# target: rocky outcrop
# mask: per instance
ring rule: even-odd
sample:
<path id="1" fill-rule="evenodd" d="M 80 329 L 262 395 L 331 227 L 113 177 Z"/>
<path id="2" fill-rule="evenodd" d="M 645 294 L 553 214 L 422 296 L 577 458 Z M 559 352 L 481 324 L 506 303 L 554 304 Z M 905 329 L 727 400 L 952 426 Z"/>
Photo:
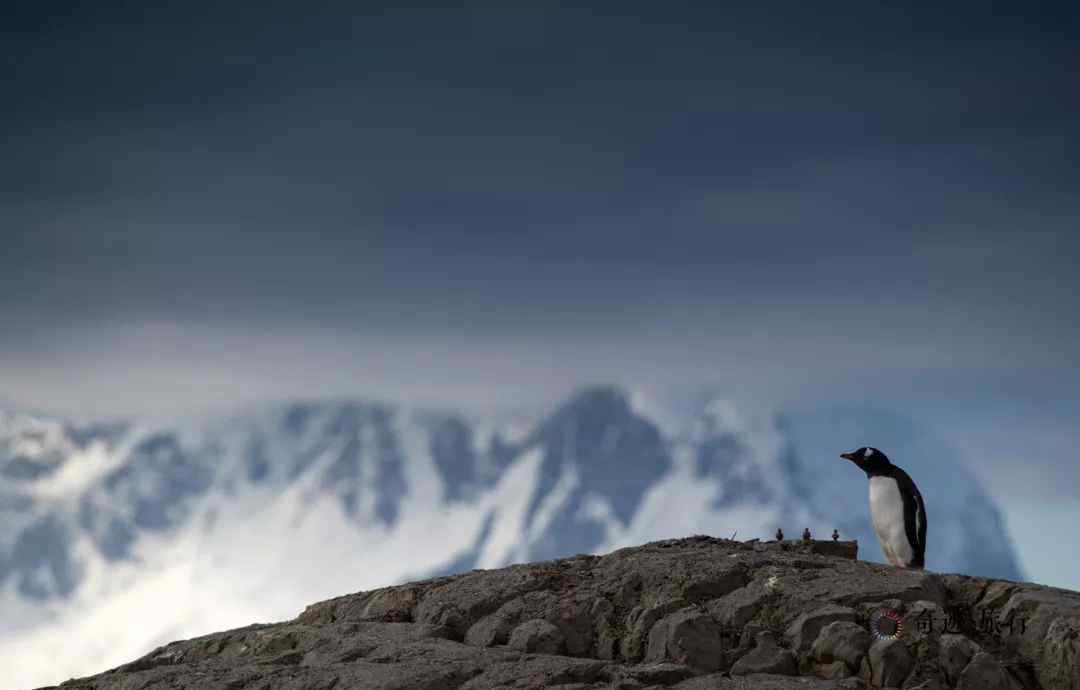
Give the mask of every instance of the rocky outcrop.
<path id="1" fill-rule="evenodd" d="M 753 650 L 743 656 L 734 663 L 731 670 L 731 675 L 771 674 L 792 676 L 797 675 L 798 669 L 795 655 L 791 650 L 779 647 L 772 631 L 764 631 L 756 634 Z"/>
<path id="2" fill-rule="evenodd" d="M 858 669 L 871 644 L 871 636 L 865 627 L 852 622 L 836 621 L 823 628 L 814 641 L 812 648 L 812 656 L 815 662 L 826 665 L 843 663 L 849 675 Z"/>
<path id="3" fill-rule="evenodd" d="M 693 536 L 625 549 L 603 556 L 583 556 L 444 577 L 340 597 L 312 605 L 292 621 L 233 630 L 166 645 L 129 664 L 97 676 L 65 682 L 67 690 L 194 689 L 322 690 L 364 688 L 644 688 L 796 690 L 881 687 L 934 689 L 1080 690 L 1080 594 L 1033 585 L 900 569 L 857 561 L 854 543 L 732 541 Z"/>

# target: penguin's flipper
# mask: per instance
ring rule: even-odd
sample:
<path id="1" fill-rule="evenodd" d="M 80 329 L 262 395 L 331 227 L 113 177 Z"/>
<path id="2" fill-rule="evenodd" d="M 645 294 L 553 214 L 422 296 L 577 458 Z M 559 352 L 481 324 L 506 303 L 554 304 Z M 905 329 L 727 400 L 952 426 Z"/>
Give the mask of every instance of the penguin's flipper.
<path id="1" fill-rule="evenodd" d="M 904 531 L 912 550 L 912 557 L 910 563 L 904 564 L 922 568 L 924 562 L 926 539 L 926 529 L 925 506 L 921 495 L 914 483 L 906 473 L 901 473 L 898 482 L 904 505 Z"/>

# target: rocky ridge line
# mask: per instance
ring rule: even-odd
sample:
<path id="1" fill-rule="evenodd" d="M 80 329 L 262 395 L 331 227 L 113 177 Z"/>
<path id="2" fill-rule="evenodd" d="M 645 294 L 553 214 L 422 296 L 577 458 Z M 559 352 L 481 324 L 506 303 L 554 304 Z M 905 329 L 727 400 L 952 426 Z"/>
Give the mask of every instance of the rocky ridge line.
<path id="1" fill-rule="evenodd" d="M 194 689 L 325 690 L 363 688 L 560 688 L 797 689 L 890 687 L 926 690 L 1080 690 L 1080 593 L 1023 583 L 894 568 L 856 560 L 855 542 L 738 542 L 699 536 L 647 544 L 599 556 L 583 556 L 442 577 L 340 597 L 312 605 L 291 622 L 247 627 L 165 645 L 136 661 L 99 675 L 62 684 L 67 690 Z M 904 632 L 894 639 L 876 639 L 870 633 L 870 617 L 881 610 L 895 611 L 905 620 Z M 961 606 L 972 613 L 955 632 L 942 629 L 948 613 Z"/>

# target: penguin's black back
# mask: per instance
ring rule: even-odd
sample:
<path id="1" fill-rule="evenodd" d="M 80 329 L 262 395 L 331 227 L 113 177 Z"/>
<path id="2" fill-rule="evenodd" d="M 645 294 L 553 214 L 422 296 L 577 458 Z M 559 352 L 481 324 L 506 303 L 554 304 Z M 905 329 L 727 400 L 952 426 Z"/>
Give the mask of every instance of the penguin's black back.
<path id="1" fill-rule="evenodd" d="M 913 548 L 914 555 L 910 567 L 924 568 L 927 525 L 925 506 L 922 496 L 914 482 L 904 470 L 894 465 L 890 465 L 888 469 L 880 474 L 890 477 L 897 482 L 904 505 L 904 512 L 905 532 L 908 540 Z"/>

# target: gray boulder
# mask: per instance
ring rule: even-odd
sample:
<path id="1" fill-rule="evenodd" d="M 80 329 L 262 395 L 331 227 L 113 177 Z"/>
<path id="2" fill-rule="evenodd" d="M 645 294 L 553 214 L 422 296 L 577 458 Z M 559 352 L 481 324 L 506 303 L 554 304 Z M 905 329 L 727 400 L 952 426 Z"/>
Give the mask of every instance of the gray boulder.
<path id="1" fill-rule="evenodd" d="M 816 663 L 811 666 L 814 675 L 820 678 L 838 680 L 852 676 L 852 672 L 845 662 L 838 660 L 828 663 Z"/>
<path id="2" fill-rule="evenodd" d="M 871 645 L 871 636 L 865 627 L 846 621 L 836 621 L 824 627 L 818 635 L 813 644 L 811 652 L 814 660 L 822 664 L 829 664 L 836 661 L 844 662 L 853 672 L 859 668 L 861 660 Z"/>
<path id="3" fill-rule="evenodd" d="M 909 640 L 919 641 L 931 637 L 935 637 L 944 633 L 943 627 L 946 619 L 946 612 L 941 606 L 934 602 L 926 601 L 916 601 L 906 607 L 903 614 L 904 620 L 904 636 Z"/>
<path id="4" fill-rule="evenodd" d="M 1038 680 L 1045 687 L 1063 690 L 1080 690 L 1080 593 L 1058 589 L 1025 584 L 1006 583 L 1011 586 L 995 583 L 989 588 L 998 594 L 995 604 L 1001 604 L 999 608 L 988 603 L 982 607 L 980 619 L 990 615 L 994 620 L 999 638 L 1004 640 L 1007 649 L 1020 654 L 1023 658 L 1037 660 Z"/>
<path id="5" fill-rule="evenodd" d="M 1019 690 L 997 659 L 984 652 L 978 652 L 971 660 L 962 672 L 956 686 L 958 690 Z"/>
<path id="6" fill-rule="evenodd" d="M 742 628 L 754 618 L 762 608 L 771 593 L 765 587 L 766 578 L 762 578 L 708 603 L 707 608 L 716 621 L 723 626 L 734 629 Z"/>
<path id="7" fill-rule="evenodd" d="M 730 672 L 732 676 L 741 676 L 753 674 L 797 675 L 798 667 L 795 657 L 791 651 L 778 646 L 773 633 L 767 631 L 756 634 L 754 649 L 736 661 L 733 665 Z"/>
<path id="8" fill-rule="evenodd" d="M 558 627 L 544 620 L 531 619 L 517 626 L 510 635 L 509 646 L 517 651 L 545 654 L 558 654 L 563 648 L 565 639 Z"/>
<path id="9" fill-rule="evenodd" d="M 909 650 L 901 639 L 877 640 L 871 646 L 866 658 L 870 673 L 869 682 L 874 687 L 900 687 L 913 668 L 914 660 Z"/>
<path id="10" fill-rule="evenodd" d="M 688 607 L 665 617 L 655 624 L 649 634 L 646 662 L 671 661 L 686 665 L 697 670 L 709 672 L 727 668 L 727 659 L 721 629 L 708 613 L 692 607 Z"/>
<path id="11" fill-rule="evenodd" d="M 956 684 L 963 670 L 974 656 L 982 651 L 979 645 L 966 637 L 958 634 L 945 634 L 940 637 L 939 665 L 945 677 L 946 682 L 952 685 Z"/>
<path id="12" fill-rule="evenodd" d="M 799 616 L 785 631 L 785 636 L 795 651 L 800 654 L 809 650 L 823 628 L 834 622 L 855 622 L 857 613 L 851 608 L 830 604 Z"/>
<path id="13" fill-rule="evenodd" d="M 675 600 L 648 607 L 636 606 L 629 613 L 627 619 L 629 631 L 620 641 L 619 646 L 622 658 L 631 661 L 640 661 L 644 656 L 649 634 L 655 624 L 665 616 L 686 606 L 686 602 L 682 600 Z"/>
<path id="14" fill-rule="evenodd" d="M 1043 651 L 1040 678 L 1044 684 L 1053 687 L 1059 687 L 1063 690 L 1080 690 L 1080 616 L 1071 618 L 1061 617 L 1053 621 L 1047 630 Z"/>

